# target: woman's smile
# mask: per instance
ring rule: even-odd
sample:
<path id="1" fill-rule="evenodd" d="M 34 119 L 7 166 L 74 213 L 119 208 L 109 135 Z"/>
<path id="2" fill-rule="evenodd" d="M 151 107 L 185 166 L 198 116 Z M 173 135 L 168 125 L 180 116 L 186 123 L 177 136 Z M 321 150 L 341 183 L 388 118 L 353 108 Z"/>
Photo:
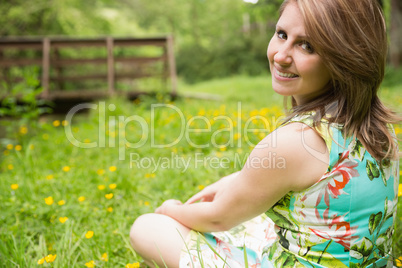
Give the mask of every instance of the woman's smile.
<path id="1" fill-rule="evenodd" d="M 275 71 L 274 73 L 275 79 L 286 81 L 292 80 L 299 77 L 298 75 L 287 71 L 283 71 L 277 70 L 279 69 L 275 67 Z"/>

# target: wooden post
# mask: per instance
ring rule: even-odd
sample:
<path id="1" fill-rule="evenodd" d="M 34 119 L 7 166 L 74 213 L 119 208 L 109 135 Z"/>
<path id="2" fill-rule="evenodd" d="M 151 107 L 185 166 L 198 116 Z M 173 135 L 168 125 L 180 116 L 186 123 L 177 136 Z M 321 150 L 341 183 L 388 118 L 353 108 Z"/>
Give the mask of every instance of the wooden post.
<path id="1" fill-rule="evenodd" d="M 64 89 L 64 85 L 62 77 L 63 77 L 63 69 L 59 62 L 60 58 L 61 59 L 60 55 L 59 50 L 60 49 L 56 48 L 55 47 L 53 55 L 56 62 L 56 66 L 55 66 L 57 74 L 57 78 L 58 90 L 62 90 Z"/>
<path id="2" fill-rule="evenodd" d="M 161 81 L 161 88 L 165 91 L 167 91 L 168 87 L 167 82 L 168 78 L 170 75 L 169 69 L 168 56 L 168 50 L 167 45 L 163 47 L 163 58 L 164 56 L 163 65 L 163 75 Z"/>
<path id="3" fill-rule="evenodd" d="M 108 93 L 109 95 L 113 95 L 115 92 L 114 81 L 115 77 L 114 62 L 114 58 L 113 49 L 114 45 L 113 38 L 111 37 L 107 37 L 106 41 L 107 47 L 107 67 L 108 73 L 107 72 L 108 87 Z"/>
<path id="4" fill-rule="evenodd" d="M 49 81 L 50 61 L 50 39 L 48 38 L 44 38 L 43 41 L 42 69 L 42 86 L 43 88 L 42 97 L 46 99 L 49 98 Z"/>
<path id="5" fill-rule="evenodd" d="M 176 92 L 177 88 L 177 80 L 176 69 L 174 53 L 174 45 L 173 36 L 168 36 L 167 39 L 167 45 L 168 59 L 170 76 L 172 88 L 171 94 L 174 96 L 178 93 Z"/>
<path id="6" fill-rule="evenodd" d="M 10 79 L 9 74 L 10 74 L 9 69 L 8 67 L 3 67 L 2 70 L 2 78 L 4 79 L 5 83 L 4 83 L 6 87 L 3 89 L 7 92 L 3 92 L 6 94 L 6 93 L 8 94 L 11 89 L 12 88 Z M 4 57 L 4 53 L 1 49 L 0 51 L 0 61 L 2 61 Z"/>

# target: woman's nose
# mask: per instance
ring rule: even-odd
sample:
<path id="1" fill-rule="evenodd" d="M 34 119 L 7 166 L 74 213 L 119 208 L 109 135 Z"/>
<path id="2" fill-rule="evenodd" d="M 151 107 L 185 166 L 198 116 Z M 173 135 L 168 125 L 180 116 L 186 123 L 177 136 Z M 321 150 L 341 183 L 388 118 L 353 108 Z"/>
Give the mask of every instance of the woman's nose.
<path id="1" fill-rule="evenodd" d="M 277 64 L 284 65 L 290 65 L 292 62 L 292 51 L 291 47 L 286 44 L 281 44 L 278 48 L 278 49 L 274 56 L 274 60 Z"/>

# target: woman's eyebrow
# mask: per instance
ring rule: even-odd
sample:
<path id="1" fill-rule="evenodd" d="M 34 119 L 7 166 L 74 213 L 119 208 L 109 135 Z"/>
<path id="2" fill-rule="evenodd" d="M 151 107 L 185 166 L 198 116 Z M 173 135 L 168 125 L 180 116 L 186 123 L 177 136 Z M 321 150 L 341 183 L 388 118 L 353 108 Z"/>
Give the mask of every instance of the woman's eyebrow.
<path id="1" fill-rule="evenodd" d="M 302 39 L 300 40 L 306 40 L 306 41 L 310 40 L 310 37 L 306 35 L 298 35 L 297 38 L 298 40 Z"/>
<path id="2" fill-rule="evenodd" d="M 297 35 L 296 38 L 298 40 L 305 40 L 307 41 L 311 39 L 308 35 Z M 285 27 L 280 26 L 282 25 L 276 24 L 276 31 L 281 30 L 285 32 L 289 35 L 289 31 L 285 30 Z"/>

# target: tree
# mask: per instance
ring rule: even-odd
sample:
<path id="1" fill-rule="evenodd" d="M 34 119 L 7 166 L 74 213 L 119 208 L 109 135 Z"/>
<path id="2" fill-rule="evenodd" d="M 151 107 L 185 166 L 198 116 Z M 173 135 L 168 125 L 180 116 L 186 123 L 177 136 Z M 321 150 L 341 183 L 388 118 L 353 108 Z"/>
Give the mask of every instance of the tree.
<path id="1" fill-rule="evenodd" d="M 391 0 L 391 11 L 390 34 L 390 61 L 392 66 L 396 68 L 401 66 L 402 60 L 402 0 Z"/>
<path id="2" fill-rule="evenodd" d="M 5 1 L 0 1 L 0 26 L 0 36 L 45 35 L 54 35 L 93 36 L 110 32 L 110 24 L 102 15 L 99 11 L 107 2 L 108 0 L 99 1 L 95 0 L 82 1 L 78 0 L 32 0 L 28 1 L 22 0 L 9 0 Z"/>

